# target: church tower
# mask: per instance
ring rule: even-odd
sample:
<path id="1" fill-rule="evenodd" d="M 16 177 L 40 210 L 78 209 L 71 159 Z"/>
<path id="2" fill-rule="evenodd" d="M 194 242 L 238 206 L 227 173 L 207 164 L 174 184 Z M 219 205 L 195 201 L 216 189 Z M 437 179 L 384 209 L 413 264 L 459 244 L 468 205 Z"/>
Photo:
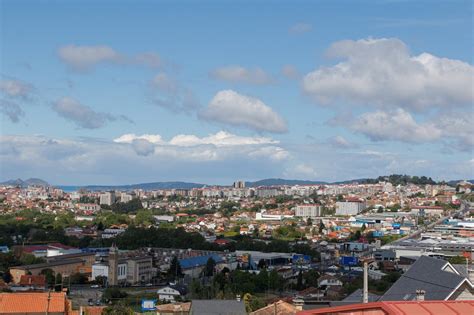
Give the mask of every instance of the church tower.
<path id="1" fill-rule="evenodd" d="M 114 243 L 111 248 L 109 250 L 109 256 L 108 260 L 109 264 L 109 270 L 108 275 L 109 273 L 108 282 L 109 286 L 117 286 L 118 284 L 118 248 L 117 248 Z"/>

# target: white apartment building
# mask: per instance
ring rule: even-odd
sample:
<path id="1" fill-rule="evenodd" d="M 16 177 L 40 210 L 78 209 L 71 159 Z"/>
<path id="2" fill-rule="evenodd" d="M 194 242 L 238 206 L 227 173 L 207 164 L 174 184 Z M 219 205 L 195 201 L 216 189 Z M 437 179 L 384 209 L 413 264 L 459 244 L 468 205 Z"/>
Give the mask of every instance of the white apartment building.
<path id="1" fill-rule="evenodd" d="M 115 192 L 111 191 L 112 192 L 107 192 L 100 194 L 100 203 L 102 206 L 102 204 L 110 206 L 115 203 L 116 199 Z"/>
<path id="2" fill-rule="evenodd" d="M 356 215 L 363 211 L 365 208 L 366 210 L 366 204 L 364 200 L 356 198 L 352 198 L 350 199 L 345 200 L 347 201 L 342 201 L 336 202 L 336 215 Z"/>
<path id="3" fill-rule="evenodd" d="M 314 219 L 321 216 L 321 206 L 316 204 L 305 204 L 303 205 L 298 205 L 295 210 L 295 215 L 296 217 L 300 217 L 306 220 L 307 219 L 309 218 Z"/>

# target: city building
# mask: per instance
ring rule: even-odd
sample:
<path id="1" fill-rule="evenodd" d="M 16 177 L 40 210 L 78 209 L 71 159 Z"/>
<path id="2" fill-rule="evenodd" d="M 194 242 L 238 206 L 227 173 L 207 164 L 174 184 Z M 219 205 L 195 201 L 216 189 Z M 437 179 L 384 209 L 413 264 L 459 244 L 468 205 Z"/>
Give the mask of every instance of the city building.
<path id="1" fill-rule="evenodd" d="M 105 192 L 101 194 L 100 195 L 100 205 L 106 205 L 110 206 L 115 203 L 116 199 L 116 196 L 114 191 L 109 191 L 111 192 Z"/>
<path id="2" fill-rule="evenodd" d="M 39 315 L 43 314 L 54 315 L 72 315 L 77 313 L 72 310 L 72 302 L 67 297 L 66 292 L 28 292 L 26 293 L 0 293 L 0 314 L 5 315 Z"/>
<path id="3" fill-rule="evenodd" d="M 296 206 L 295 211 L 295 215 L 296 217 L 300 217 L 306 220 L 307 219 L 309 218 L 314 219 L 321 216 L 321 206 L 316 204 L 303 204 L 305 205 L 300 205 Z"/>
<path id="4" fill-rule="evenodd" d="M 365 208 L 366 210 L 366 204 L 364 200 L 359 198 L 346 198 L 346 200 L 344 201 L 340 201 L 336 202 L 336 215 L 356 215 L 363 211 Z"/>

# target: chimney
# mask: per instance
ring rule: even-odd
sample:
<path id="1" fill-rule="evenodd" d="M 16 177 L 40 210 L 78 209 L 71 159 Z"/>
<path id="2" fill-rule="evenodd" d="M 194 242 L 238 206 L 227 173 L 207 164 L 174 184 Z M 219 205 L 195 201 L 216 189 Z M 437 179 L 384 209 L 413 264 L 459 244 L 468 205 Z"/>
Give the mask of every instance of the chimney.
<path id="1" fill-rule="evenodd" d="M 294 300 L 293 298 L 293 303 L 296 309 L 296 310 L 301 311 L 303 310 L 304 300 L 301 298 L 295 298 Z"/>
<path id="2" fill-rule="evenodd" d="M 368 264 L 366 259 L 363 263 L 363 268 L 364 266 L 363 273 L 364 271 L 363 278 L 363 303 L 368 303 Z"/>
<path id="3" fill-rule="evenodd" d="M 417 291 L 416 289 L 416 301 L 424 301 L 425 299 L 425 290 L 418 289 Z"/>

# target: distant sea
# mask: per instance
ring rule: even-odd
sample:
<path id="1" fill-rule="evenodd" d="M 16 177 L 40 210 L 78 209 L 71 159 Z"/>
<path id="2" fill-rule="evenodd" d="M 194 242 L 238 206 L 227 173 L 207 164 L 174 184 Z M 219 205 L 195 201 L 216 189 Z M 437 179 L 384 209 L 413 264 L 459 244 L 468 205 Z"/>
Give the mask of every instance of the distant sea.
<path id="1" fill-rule="evenodd" d="M 65 192 L 72 192 L 80 190 L 83 187 L 81 186 L 63 186 L 59 185 L 57 186 L 53 186 L 63 190 Z"/>

